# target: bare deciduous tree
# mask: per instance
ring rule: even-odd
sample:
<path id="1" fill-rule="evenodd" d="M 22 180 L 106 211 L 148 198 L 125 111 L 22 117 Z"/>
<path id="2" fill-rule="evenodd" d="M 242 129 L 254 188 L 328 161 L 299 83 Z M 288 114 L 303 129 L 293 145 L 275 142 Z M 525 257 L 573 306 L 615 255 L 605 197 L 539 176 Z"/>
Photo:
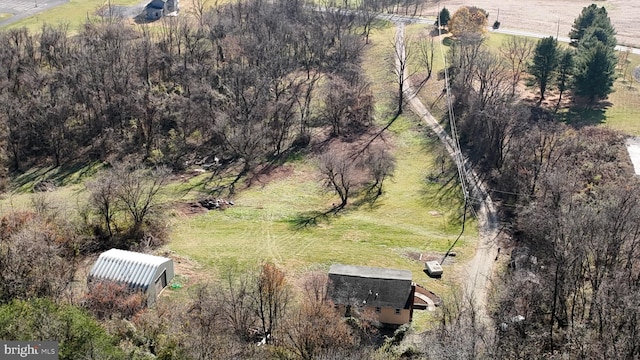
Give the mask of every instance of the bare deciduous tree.
<path id="1" fill-rule="evenodd" d="M 113 168 L 106 170 L 98 176 L 96 180 L 87 184 L 90 191 L 90 205 L 98 215 L 100 219 L 99 229 L 106 231 L 104 235 L 108 241 L 122 241 L 124 245 L 138 244 L 146 231 L 148 236 L 157 237 L 161 242 L 166 234 L 159 232 L 155 222 L 161 217 L 159 195 L 168 178 L 169 172 L 167 168 L 147 169 L 143 168 L 138 165 L 124 164 L 116 164 Z M 98 246 L 110 246 L 105 243 Z M 99 232 L 97 237 L 103 237 Z"/>
<path id="2" fill-rule="evenodd" d="M 104 280 L 91 284 L 89 291 L 82 300 L 82 306 L 99 319 L 112 319 L 115 317 L 120 317 L 130 319 L 139 312 L 146 306 L 146 297 L 143 292 L 135 291 L 131 291 L 126 284 L 117 283 L 112 281 Z"/>
<path id="3" fill-rule="evenodd" d="M 257 320 L 253 305 L 253 289 L 251 280 L 247 274 L 238 274 L 236 269 L 227 269 L 224 280 L 226 288 L 223 293 L 224 307 L 224 315 L 227 325 L 236 336 L 243 341 L 249 341 L 253 339 L 252 329 L 255 327 Z"/>
<path id="4" fill-rule="evenodd" d="M 324 102 L 324 108 L 322 112 L 322 116 L 327 122 L 331 124 L 332 132 L 335 136 L 346 136 L 356 133 L 361 132 L 371 125 L 373 114 L 373 97 L 367 84 L 358 84 L 352 85 L 340 78 L 332 80 L 327 87 Z"/>
<path id="5" fill-rule="evenodd" d="M 284 272 L 271 263 L 264 263 L 262 267 L 257 279 L 256 290 L 256 300 L 258 316 L 260 320 L 263 335 L 266 343 L 271 343 L 280 330 L 280 321 L 284 318 L 291 296 L 290 289 L 286 281 Z"/>
<path id="6" fill-rule="evenodd" d="M 208 287 L 199 287 L 196 292 L 187 309 L 182 324 L 182 330 L 185 334 L 183 348 L 195 359 L 204 360 L 231 356 L 233 344 L 229 340 L 225 331 L 219 331 L 223 328 L 223 316 L 222 303 Z"/>
<path id="7" fill-rule="evenodd" d="M 356 339 L 342 317 L 333 307 L 332 303 L 328 300 L 326 292 L 328 287 L 328 276 L 324 273 L 310 273 L 305 280 L 303 301 L 292 311 L 283 328 L 283 332 L 286 336 L 284 346 L 289 349 L 301 359 L 313 359 L 332 352 L 338 353 L 355 348 L 356 344 Z"/>
<path id="8" fill-rule="evenodd" d="M 423 350 L 427 358 L 456 359 L 478 359 L 486 346 L 490 341 L 490 332 L 483 320 L 478 318 L 478 309 L 472 294 L 462 294 L 454 292 L 440 309 L 438 314 L 439 324 L 434 328 L 426 332 Z"/>
<path id="9" fill-rule="evenodd" d="M 385 146 L 381 144 L 371 144 L 364 155 L 363 166 L 369 171 L 370 175 L 373 180 L 368 189 L 367 192 L 374 195 L 374 198 L 381 196 L 383 191 L 383 184 L 386 179 L 392 176 L 395 169 L 395 159 Z"/>
<path id="10" fill-rule="evenodd" d="M 334 211 L 338 211 L 346 206 L 351 194 L 351 191 L 356 182 L 355 175 L 356 170 L 353 160 L 349 155 L 344 148 L 338 147 L 327 151 L 318 157 L 318 166 L 320 171 L 325 177 L 330 186 L 332 186 L 336 193 L 340 198 L 340 204 L 334 207 Z"/>
<path id="11" fill-rule="evenodd" d="M 499 50 L 503 57 L 507 61 L 511 74 L 511 81 L 512 95 L 515 95 L 517 86 L 522 79 L 522 76 L 526 69 L 529 60 L 533 54 L 534 44 L 529 38 L 523 37 L 510 36 L 504 41 Z"/>

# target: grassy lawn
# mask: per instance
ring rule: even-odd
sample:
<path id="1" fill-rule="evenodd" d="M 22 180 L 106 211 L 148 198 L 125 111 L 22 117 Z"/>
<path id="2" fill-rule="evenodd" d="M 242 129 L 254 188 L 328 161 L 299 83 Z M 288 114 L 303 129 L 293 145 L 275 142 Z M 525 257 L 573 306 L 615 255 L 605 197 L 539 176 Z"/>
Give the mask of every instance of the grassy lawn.
<path id="1" fill-rule="evenodd" d="M 628 58 L 629 65 L 627 68 L 628 72 L 626 76 L 619 74 L 619 78 L 614 84 L 614 91 L 609 95 L 608 99 L 602 102 L 602 106 L 591 109 L 580 106 L 568 109 L 564 109 L 559 112 L 563 120 L 569 123 L 575 123 L 587 125 L 594 125 L 603 124 L 603 125 L 630 135 L 640 136 L 640 83 L 634 80 L 632 76 L 633 69 L 640 65 L 640 55 L 630 54 Z M 487 42 L 492 49 L 497 49 L 510 35 L 491 33 Z M 563 46 L 568 46 L 564 43 L 559 44 Z M 540 39 L 531 39 L 536 42 Z"/>
<path id="2" fill-rule="evenodd" d="M 0 20 L 4 20 L 9 18 L 13 16 L 13 14 L 7 13 L 0 13 Z"/>
<path id="3" fill-rule="evenodd" d="M 224 211 L 212 211 L 196 216 L 174 215 L 175 225 L 169 249 L 193 259 L 214 275 L 231 265 L 250 267 L 265 261 L 271 261 L 285 268 L 294 276 L 312 269 L 326 270 L 334 262 L 350 264 L 408 269 L 413 272 L 414 280 L 438 292 L 450 285 L 450 280 L 427 280 L 421 261 L 409 259 L 408 253 L 444 252 L 456 238 L 460 230 L 459 218 L 461 206 L 460 191 L 454 182 L 444 185 L 425 181 L 429 174 L 435 171 L 433 152 L 437 153 L 440 145 L 422 130 L 418 120 L 408 113 L 400 117 L 390 129 L 397 159 L 397 168 L 393 178 L 385 186 L 385 194 L 372 205 L 352 205 L 347 211 L 320 221 L 316 226 L 298 227 L 298 219 L 314 211 L 326 211 L 338 198 L 327 192 L 313 165 L 307 162 L 297 161 L 287 165 L 290 169 L 286 175 L 266 184 L 254 186 L 238 194 L 234 199 L 236 205 Z M 384 123 L 394 111 L 393 75 L 392 71 L 393 49 L 389 40 L 393 38 L 393 27 L 388 27 L 372 33 L 372 45 L 367 48 L 365 69 L 372 82 L 373 92 L 376 96 L 376 113 L 379 123 Z M 476 224 L 472 220 L 457 248 L 459 262 L 472 257 L 477 231 Z"/>
<path id="4" fill-rule="evenodd" d="M 636 55 L 629 55 L 629 73 L 625 77 L 620 74 L 614 85 L 613 92 L 609 95 L 607 99 L 601 102 L 592 108 L 581 105 L 566 109 L 560 109 L 559 114 L 561 119 L 569 124 L 582 125 L 600 125 L 614 129 L 630 135 L 640 136 L 640 83 L 633 79 L 631 73 L 636 66 L 640 65 L 640 56 Z"/>
<path id="5" fill-rule="evenodd" d="M 460 202 L 454 187 L 446 187 L 440 191 L 440 185 L 426 183 L 425 178 L 430 169 L 431 159 L 424 148 L 411 144 L 398 147 L 398 167 L 394 179 L 387 184 L 384 196 L 372 206 L 364 205 L 306 228 L 296 227 L 296 219 L 311 211 L 327 209 L 333 199 L 315 176 L 311 165 L 300 163 L 295 164 L 292 171 L 286 178 L 244 191 L 235 198 L 236 205 L 224 211 L 213 211 L 194 217 L 176 216 L 175 227 L 169 248 L 180 254 L 187 255 L 201 264 L 215 271 L 236 263 L 242 267 L 254 265 L 264 261 L 271 261 L 294 272 L 302 271 L 319 266 L 326 267 L 334 262 L 363 265 L 413 269 L 416 276 L 422 265 L 403 256 L 407 251 L 445 251 L 460 230 L 451 207 Z"/>
<path id="6" fill-rule="evenodd" d="M 632 73 L 633 69 L 640 65 L 640 56 L 631 54 L 629 57 L 629 64 L 628 69 L 630 73 L 626 77 L 621 77 L 614 83 L 614 92 L 608 96 L 612 105 L 606 109 L 605 116 L 605 125 L 629 134 L 640 136 L 640 83 L 632 78 Z"/>

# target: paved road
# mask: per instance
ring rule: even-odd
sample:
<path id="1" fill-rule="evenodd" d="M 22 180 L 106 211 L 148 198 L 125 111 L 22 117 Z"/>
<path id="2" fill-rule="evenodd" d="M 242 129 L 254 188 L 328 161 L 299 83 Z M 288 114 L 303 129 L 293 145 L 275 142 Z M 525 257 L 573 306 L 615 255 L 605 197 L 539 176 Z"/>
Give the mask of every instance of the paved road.
<path id="1" fill-rule="evenodd" d="M 542 38 L 552 36 L 556 37 L 556 34 L 543 34 L 517 30 L 511 29 L 504 29 L 500 28 L 495 30 L 489 27 L 489 32 L 492 32 L 505 34 L 530 37 L 537 38 Z M 626 46 L 618 45 L 615 49 L 619 51 L 623 51 L 630 50 L 634 54 L 640 54 L 640 49 Z M 567 42 L 567 43 L 571 41 L 571 39 L 567 37 L 558 37 L 557 40 L 563 42 Z"/>
<path id="2" fill-rule="evenodd" d="M 437 17 L 426 17 L 402 15 L 385 13 L 381 13 L 376 16 L 380 19 L 395 23 L 414 24 L 420 24 L 431 25 L 435 23 Z M 542 38 L 550 36 L 556 36 L 556 32 L 545 34 L 506 28 L 494 29 L 491 27 L 487 27 L 488 31 L 497 33 L 538 38 Z M 335 8 L 317 7 L 318 11 L 348 12 L 357 14 L 361 11 L 351 11 Z M 618 45 L 615 50 L 623 51 L 630 50 L 632 53 L 640 55 L 640 48 L 637 48 Z M 558 41 L 570 43 L 570 38 L 566 37 L 557 37 Z"/>
<path id="3" fill-rule="evenodd" d="M 0 0 L 0 13 L 8 13 L 13 14 L 13 16 L 4 20 L 0 21 L 0 27 L 2 27 L 25 18 L 32 16 L 38 13 L 66 3 L 69 0 Z"/>
<path id="4" fill-rule="evenodd" d="M 378 18 L 396 23 L 415 24 L 422 24 L 431 25 L 436 21 L 436 17 L 426 17 L 408 16 L 389 14 L 380 14 Z M 497 33 L 538 38 L 542 38 L 552 36 L 556 37 L 556 32 L 545 34 L 506 28 L 494 29 L 491 27 L 487 27 L 488 31 Z M 632 53 L 640 55 L 640 48 L 636 48 L 618 45 L 615 50 L 622 51 L 630 50 Z M 556 40 L 568 43 L 572 40 L 568 37 L 559 36 Z"/>

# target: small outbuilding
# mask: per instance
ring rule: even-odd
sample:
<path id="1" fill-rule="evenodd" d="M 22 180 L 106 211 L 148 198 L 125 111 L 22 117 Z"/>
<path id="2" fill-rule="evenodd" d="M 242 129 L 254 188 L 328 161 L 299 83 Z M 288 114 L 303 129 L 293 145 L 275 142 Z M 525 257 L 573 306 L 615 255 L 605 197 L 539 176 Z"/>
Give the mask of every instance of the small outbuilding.
<path id="1" fill-rule="evenodd" d="M 168 258 L 135 252 L 116 249 L 112 249 L 102 253 L 90 271 L 87 281 L 90 288 L 93 282 L 102 281 L 112 281 L 117 283 L 126 284 L 131 291 L 140 291 L 147 295 L 147 305 L 152 305 L 160 293 L 174 277 L 174 272 L 173 261 Z"/>
<path id="2" fill-rule="evenodd" d="M 428 275 L 432 277 L 441 277 L 443 273 L 443 269 L 441 265 L 436 261 L 427 261 L 425 264 L 425 271 L 426 269 Z"/>

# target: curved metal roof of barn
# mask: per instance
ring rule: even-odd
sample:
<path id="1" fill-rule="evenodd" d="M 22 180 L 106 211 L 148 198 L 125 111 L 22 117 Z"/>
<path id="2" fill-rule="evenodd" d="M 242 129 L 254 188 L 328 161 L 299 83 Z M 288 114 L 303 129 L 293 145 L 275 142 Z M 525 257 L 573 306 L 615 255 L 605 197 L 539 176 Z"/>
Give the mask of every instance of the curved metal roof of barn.
<path id="1" fill-rule="evenodd" d="M 171 259 L 152 255 L 122 250 L 116 249 L 111 249 L 101 254 L 89 273 L 89 278 L 108 280 L 125 283 L 131 288 L 146 290 L 150 284 L 154 281 L 153 277 L 158 267 L 167 262 L 171 261 Z"/>

